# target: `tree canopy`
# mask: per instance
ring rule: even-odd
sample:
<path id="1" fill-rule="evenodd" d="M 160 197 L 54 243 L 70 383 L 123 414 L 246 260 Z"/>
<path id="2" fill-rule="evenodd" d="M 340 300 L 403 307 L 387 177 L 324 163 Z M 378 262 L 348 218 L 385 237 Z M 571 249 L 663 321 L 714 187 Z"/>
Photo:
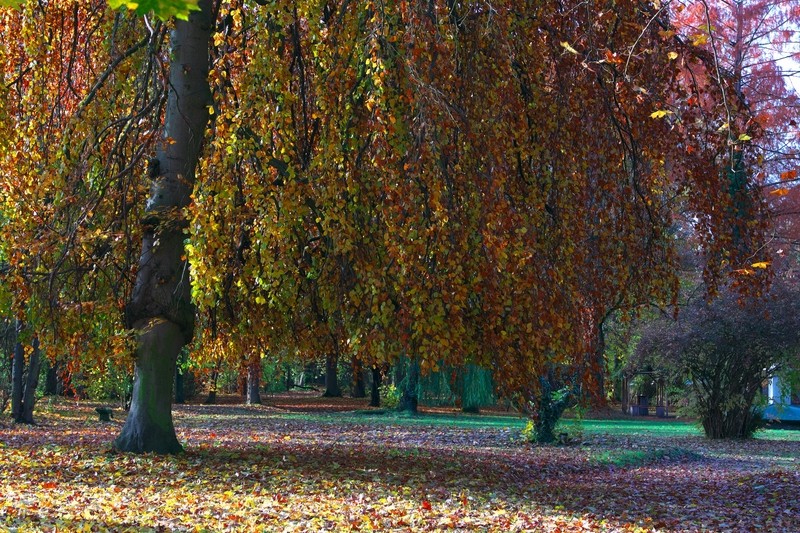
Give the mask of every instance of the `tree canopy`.
<path id="1" fill-rule="evenodd" d="M 191 296 L 199 317 L 197 358 L 240 358 L 253 352 L 308 358 L 323 354 L 348 354 L 371 366 L 408 356 L 426 370 L 469 363 L 491 368 L 504 395 L 535 399 L 540 376 L 551 366 L 573 366 L 591 386 L 603 321 L 613 311 L 675 301 L 678 284 L 673 216 L 682 209 L 700 237 L 709 281 L 732 278 L 759 286 L 769 262 L 762 185 L 792 172 L 790 160 L 765 156 L 789 145 L 791 123 L 769 110 L 757 63 L 744 63 L 741 45 L 724 55 L 719 44 L 732 38 L 714 25 L 721 15 L 676 3 L 590 0 L 582 3 L 503 0 L 496 2 L 242 2 L 168 2 L 85 2 L 63 0 L 0 10 L 2 77 L 0 81 L 0 185 L 6 193 L 0 219 L 4 311 L 31 323 L 55 352 L 95 363 L 142 348 L 145 319 L 173 322 L 188 342 L 192 324 L 181 296 L 162 309 L 141 302 L 141 293 L 181 295 L 191 275 Z M 178 53 L 178 48 L 208 57 L 208 76 Z M 190 154 L 184 167 L 171 164 L 181 149 Z M 152 258 L 170 274 L 148 274 Z M 180 199 L 161 204 L 161 195 L 178 191 Z M 798 18 L 794 10 L 779 10 L 789 21 Z M 793 32 L 791 24 L 776 24 L 776 31 Z"/>

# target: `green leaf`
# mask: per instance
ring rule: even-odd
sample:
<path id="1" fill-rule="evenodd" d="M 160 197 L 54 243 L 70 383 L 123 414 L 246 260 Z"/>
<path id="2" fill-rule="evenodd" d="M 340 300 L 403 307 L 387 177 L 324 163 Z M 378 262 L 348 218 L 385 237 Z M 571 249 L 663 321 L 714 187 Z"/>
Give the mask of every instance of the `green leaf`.
<path id="1" fill-rule="evenodd" d="M 20 6 L 24 1 L 25 0 L 0 0 L 0 7 L 10 7 L 15 8 Z"/>
<path id="2" fill-rule="evenodd" d="M 174 17 L 183 20 L 187 20 L 190 12 L 199 10 L 198 4 L 198 0 L 142 0 L 138 1 L 126 0 L 109 0 L 109 4 L 112 9 L 122 8 L 123 7 L 136 12 L 137 14 L 142 15 L 152 12 L 160 19 L 165 20 Z M 0 0 L 0 2 L 7 1 L 17 1 L 15 0 Z"/>
<path id="3" fill-rule="evenodd" d="M 748 141 L 752 139 L 752 137 L 746 134 L 741 134 L 738 138 L 739 141 Z"/>

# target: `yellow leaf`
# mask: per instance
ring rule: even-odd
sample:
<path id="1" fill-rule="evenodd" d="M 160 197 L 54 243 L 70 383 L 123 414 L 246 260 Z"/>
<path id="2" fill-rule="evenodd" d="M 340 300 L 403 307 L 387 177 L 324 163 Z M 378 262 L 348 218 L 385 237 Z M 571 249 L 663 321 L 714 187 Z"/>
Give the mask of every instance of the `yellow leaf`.
<path id="1" fill-rule="evenodd" d="M 564 41 L 560 43 L 562 47 L 563 47 L 569 52 L 577 55 L 578 51 L 573 48 L 567 41 Z"/>
<path id="2" fill-rule="evenodd" d="M 752 137 L 746 134 L 741 134 L 738 138 L 739 141 L 748 141 L 752 139 Z"/>
<path id="3" fill-rule="evenodd" d="M 719 127 L 717 131 L 720 132 L 727 130 L 729 127 L 729 123 L 725 123 Z"/>
<path id="4" fill-rule="evenodd" d="M 760 269 L 765 269 L 769 267 L 770 262 L 762 261 L 763 262 L 758 262 L 751 264 L 752 269 L 753 268 Z"/>
<path id="5" fill-rule="evenodd" d="M 668 115 L 673 114 L 673 112 L 668 110 L 658 110 L 652 113 L 651 113 L 650 117 L 656 119 L 662 118 Z"/>
<path id="6" fill-rule="evenodd" d="M 696 46 L 701 46 L 707 43 L 709 38 L 708 34 L 702 33 L 704 34 L 699 34 L 692 36 L 692 44 Z"/>
<path id="7" fill-rule="evenodd" d="M 668 57 L 670 60 L 674 60 L 678 58 L 678 53 L 673 51 L 672 51 L 668 53 Z"/>

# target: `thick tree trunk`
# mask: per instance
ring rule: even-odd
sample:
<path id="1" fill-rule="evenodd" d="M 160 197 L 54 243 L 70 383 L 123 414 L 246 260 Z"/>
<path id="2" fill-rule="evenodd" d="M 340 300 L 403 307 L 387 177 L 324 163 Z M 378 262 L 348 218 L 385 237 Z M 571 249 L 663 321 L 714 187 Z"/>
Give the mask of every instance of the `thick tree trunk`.
<path id="1" fill-rule="evenodd" d="M 25 382 L 20 415 L 15 421 L 19 423 L 34 424 L 33 413 L 35 402 L 35 395 L 38 384 L 41 365 L 41 355 L 38 338 L 34 338 L 32 345 L 33 348 L 28 366 L 28 370 Z"/>
<path id="2" fill-rule="evenodd" d="M 248 405 L 261 404 L 262 402 L 260 395 L 260 378 L 262 370 L 261 361 L 261 357 L 256 357 L 248 364 L 246 402 Z"/>
<path id="3" fill-rule="evenodd" d="M 152 452 L 164 454 L 181 452 L 182 448 L 176 437 L 171 414 L 173 377 L 178 354 L 185 341 L 183 331 L 170 320 L 155 321 L 148 328 L 139 331 L 132 401 L 123 431 L 114 444 L 117 449 L 127 451 Z"/>
<path id="4" fill-rule="evenodd" d="M 48 367 L 46 376 L 44 393 L 47 395 L 60 395 L 64 389 L 59 374 L 59 363 L 51 363 Z"/>
<path id="5" fill-rule="evenodd" d="M 351 361 L 351 365 L 353 377 L 351 396 L 354 398 L 366 398 L 366 392 L 363 368 L 360 361 L 356 357 L 352 357 Z"/>
<path id="6" fill-rule="evenodd" d="M 195 172 L 208 119 L 211 96 L 208 80 L 208 51 L 211 32 L 211 0 L 199 0 L 200 11 L 193 12 L 187 21 L 176 20 L 171 40 L 169 92 L 164 130 L 164 143 L 155 160 L 151 162 L 151 194 L 147 204 L 142 251 L 136 281 L 127 311 L 128 325 L 138 331 L 133 394 L 131 408 L 121 433 L 114 446 L 121 451 L 138 452 L 174 453 L 182 450 L 176 438 L 171 415 L 172 389 L 177 358 L 183 346 L 193 337 L 194 309 L 191 303 L 188 265 L 185 259 L 182 209 L 189 204 L 195 178 Z"/>
<path id="7" fill-rule="evenodd" d="M 380 407 L 380 389 L 382 380 L 382 376 L 381 369 L 376 366 L 372 367 L 372 377 L 371 394 L 371 398 L 369 406 L 374 407 Z"/>
<path id="8" fill-rule="evenodd" d="M 418 413 L 418 396 L 417 391 L 419 380 L 419 375 L 420 371 L 418 362 L 415 358 L 410 361 L 406 378 L 405 384 L 399 406 L 399 410 L 407 413 L 414 414 Z"/>
<path id="9" fill-rule="evenodd" d="M 32 345 L 32 352 L 26 368 L 24 345 L 19 340 L 15 345 L 12 367 L 12 389 L 11 393 L 12 413 L 13 420 L 17 423 L 34 424 L 33 411 L 35 403 L 35 394 L 38 383 L 41 366 L 41 356 L 38 339 L 34 338 Z M 23 326 L 17 325 L 17 336 L 21 331 Z"/>
<path id="10" fill-rule="evenodd" d="M 326 356 L 326 362 L 325 383 L 326 389 L 322 397 L 341 397 L 342 395 L 338 380 L 338 355 L 334 354 Z"/>

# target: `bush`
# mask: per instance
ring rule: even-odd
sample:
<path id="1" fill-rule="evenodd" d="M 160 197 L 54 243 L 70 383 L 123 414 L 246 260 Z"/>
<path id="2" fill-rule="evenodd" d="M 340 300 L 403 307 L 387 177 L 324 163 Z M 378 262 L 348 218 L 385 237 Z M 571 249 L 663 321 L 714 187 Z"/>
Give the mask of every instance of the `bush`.
<path id="1" fill-rule="evenodd" d="M 381 404 L 385 408 L 390 410 L 397 409 L 399 406 L 402 394 L 401 390 L 397 388 L 394 384 L 385 384 L 380 386 L 379 390 L 380 394 Z"/>
<path id="2" fill-rule="evenodd" d="M 675 380 L 686 384 L 692 396 L 688 406 L 699 419 L 708 438 L 748 438 L 760 426 L 760 419 L 755 408 L 765 380 L 789 364 L 800 346 L 800 304 L 797 294 L 777 285 L 767 297 L 742 302 L 736 292 L 728 290 L 709 303 L 702 299 L 691 301 L 682 309 L 677 321 L 663 318 L 650 323 L 645 329 L 637 351 L 638 363 L 672 370 Z"/>

